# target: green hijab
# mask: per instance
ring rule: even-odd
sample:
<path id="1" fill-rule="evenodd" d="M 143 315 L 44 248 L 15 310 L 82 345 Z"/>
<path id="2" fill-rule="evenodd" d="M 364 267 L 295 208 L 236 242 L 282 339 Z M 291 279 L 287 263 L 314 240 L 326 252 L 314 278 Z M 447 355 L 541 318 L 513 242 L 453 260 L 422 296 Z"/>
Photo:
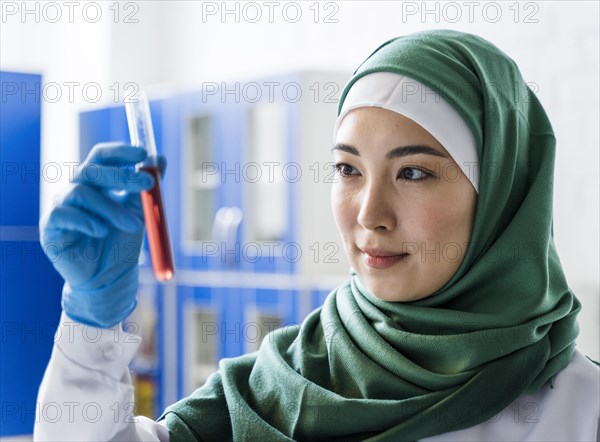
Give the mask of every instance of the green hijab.
<path id="1" fill-rule="evenodd" d="M 473 426 L 495 416 L 523 393 L 536 392 L 571 361 L 578 332 L 576 317 L 581 305 L 568 286 L 552 238 L 552 198 L 555 139 L 548 118 L 536 96 L 527 87 L 514 62 L 489 42 L 470 34 L 444 30 L 418 33 L 386 41 L 357 69 L 343 91 L 339 108 L 356 79 L 373 72 L 395 72 L 415 79 L 441 94 L 464 118 L 475 135 L 480 163 L 479 195 L 471 241 L 462 264 L 446 285 L 428 298 L 408 303 L 382 301 L 367 290 L 354 270 L 348 282 L 330 292 L 322 307 L 309 314 L 300 326 L 282 328 L 265 337 L 258 352 L 220 361 L 218 369 L 198 391 L 167 408 L 163 415 L 172 441 L 209 440 L 251 440 L 264 441 L 309 440 L 380 441 L 415 440 Z"/>

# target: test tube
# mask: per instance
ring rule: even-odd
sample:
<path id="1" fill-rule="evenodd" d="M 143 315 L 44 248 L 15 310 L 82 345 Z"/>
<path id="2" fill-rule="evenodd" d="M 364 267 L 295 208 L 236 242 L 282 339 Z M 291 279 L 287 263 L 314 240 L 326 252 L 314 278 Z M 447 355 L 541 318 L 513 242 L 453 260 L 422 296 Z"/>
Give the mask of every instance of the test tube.
<path id="1" fill-rule="evenodd" d="M 153 273 L 158 280 L 165 281 L 172 279 L 174 275 L 174 265 L 173 256 L 164 209 L 161 188 L 161 178 L 157 160 L 157 154 L 148 101 L 145 92 L 139 92 L 136 96 L 129 98 L 125 104 L 131 144 L 146 149 L 148 155 L 145 161 L 137 165 L 136 169 L 146 171 L 153 176 L 156 185 L 150 190 L 141 192 L 141 199 L 149 244 Z"/>

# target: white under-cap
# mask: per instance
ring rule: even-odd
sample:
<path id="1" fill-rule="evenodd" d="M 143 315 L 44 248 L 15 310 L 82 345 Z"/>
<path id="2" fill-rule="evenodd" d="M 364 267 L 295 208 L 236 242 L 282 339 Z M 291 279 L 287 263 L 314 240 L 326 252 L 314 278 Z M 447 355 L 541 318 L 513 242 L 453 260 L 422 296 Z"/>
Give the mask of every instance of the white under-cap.
<path id="1" fill-rule="evenodd" d="M 463 118 L 441 95 L 414 79 L 393 72 L 376 72 L 361 77 L 352 85 L 345 98 L 343 106 L 334 126 L 334 141 L 341 121 L 347 113 L 356 108 L 373 106 L 390 110 L 403 115 L 417 123 L 430 133 L 445 148 L 478 192 L 479 174 L 479 163 L 474 135 Z"/>

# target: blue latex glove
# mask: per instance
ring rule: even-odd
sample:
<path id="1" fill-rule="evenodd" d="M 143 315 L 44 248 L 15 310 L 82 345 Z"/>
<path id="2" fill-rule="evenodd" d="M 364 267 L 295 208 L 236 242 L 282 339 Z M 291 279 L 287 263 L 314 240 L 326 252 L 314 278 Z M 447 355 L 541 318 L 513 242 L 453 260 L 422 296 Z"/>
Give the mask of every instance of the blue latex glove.
<path id="1" fill-rule="evenodd" d="M 144 149 L 120 143 L 102 143 L 94 146 L 84 163 L 80 166 L 69 188 L 56 199 L 51 211 L 40 220 L 40 241 L 43 249 L 65 281 L 62 296 L 62 308 L 70 318 L 84 324 L 107 329 L 127 318 L 137 304 L 138 262 L 144 234 L 144 222 L 140 192 L 153 188 L 154 180 L 150 174 L 135 170 L 134 165 L 145 159 L 147 154 Z M 162 177 L 166 169 L 166 158 L 159 154 L 158 163 Z"/>

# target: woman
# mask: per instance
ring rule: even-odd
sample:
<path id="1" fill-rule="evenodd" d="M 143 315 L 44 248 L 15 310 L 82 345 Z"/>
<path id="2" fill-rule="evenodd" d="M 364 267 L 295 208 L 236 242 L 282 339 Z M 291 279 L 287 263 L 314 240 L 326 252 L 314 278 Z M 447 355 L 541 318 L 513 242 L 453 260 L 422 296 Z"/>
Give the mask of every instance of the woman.
<path id="1" fill-rule="evenodd" d="M 545 112 L 520 75 L 515 63 L 491 44 L 476 36 L 452 31 L 430 31 L 390 40 L 376 49 L 355 72 L 341 94 L 333 151 L 339 178 L 332 188 L 332 207 L 352 268 L 350 282 L 331 291 L 323 306 L 310 314 L 299 327 L 275 330 L 256 353 L 220 361 L 219 368 L 198 391 L 167 408 L 157 423 L 141 417 L 136 424 L 78 424 L 77 436 L 121 440 L 545 440 L 594 440 L 599 427 L 598 368 L 574 348 L 580 303 L 568 287 L 552 240 L 552 190 L 555 139 Z M 73 398 L 94 395 L 108 405 L 132 399 L 127 365 L 132 349 L 117 350 L 126 355 L 103 363 L 88 343 L 70 346 L 58 342 L 40 391 L 40 402 L 63 399 L 67 389 Z M 135 265 L 125 272 L 121 263 L 74 281 L 81 272 L 58 268 L 67 281 L 63 295 L 64 315 L 88 325 L 110 327 L 127 317 L 135 305 Z M 53 210 L 65 213 L 42 223 L 44 238 L 58 239 L 66 227 L 78 230 L 85 240 L 114 242 L 119 234 L 138 235 L 141 228 L 126 211 L 114 222 L 107 207 L 94 222 L 78 212 L 69 224 L 66 211 L 83 199 L 73 197 Z M 101 164 L 120 165 L 137 161 L 126 147 L 99 147 L 90 157 Z M 35 437 L 52 437 L 70 426 L 39 423 Z M 75 378 L 88 379 L 92 371 L 97 380 L 75 388 Z M 115 290 L 102 283 L 120 274 Z M 116 228 L 102 221 L 109 218 Z"/>

